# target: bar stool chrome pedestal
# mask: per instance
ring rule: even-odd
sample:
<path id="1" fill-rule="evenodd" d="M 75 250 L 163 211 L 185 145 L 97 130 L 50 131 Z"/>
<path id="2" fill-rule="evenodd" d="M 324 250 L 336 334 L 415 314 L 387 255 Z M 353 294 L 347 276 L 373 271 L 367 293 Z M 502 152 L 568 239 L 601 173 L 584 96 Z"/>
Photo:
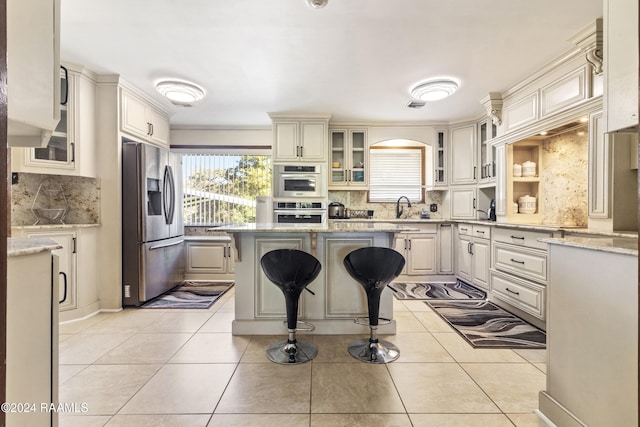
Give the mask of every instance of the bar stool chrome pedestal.
<path id="1" fill-rule="evenodd" d="M 285 298 L 288 333 L 288 339 L 274 344 L 267 349 L 266 354 L 270 361 L 281 364 L 301 364 L 313 359 L 317 354 L 317 347 L 312 343 L 296 339 L 296 330 L 302 330 L 313 331 L 314 327 L 306 322 L 298 321 L 297 316 L 299 299 L 303 288 L 313 294 L 313 292 L 306 288 L 318 275 L 321 269 L 321 264 L 315 257 L 303 251 L 292 249 L 278 249 L 265 253 L 261 259 L 261 266 L 267 278 L 277 286 L 283 293 Z M 307 328 L 298 328 L 298 323 L 305 324 Z"/>
<path id="2" fill-rule="evenodd" d="M 400 274 L 405 264 L 404 256 L 392 249 L 380 247 L 365 247 L 353 251 L 344 258 L 344 265 L 349 274 L 362 285 L 367 295 L 370 335 L 369 339 L 361 339 L 350 344 L 348 351 L 355 358 L 364 362 L 382 364 L 392 362 L 399 358 L 400 351 L 393 343 L 377 338 L 377 331 L 380 320 L 379 316 L 380 296 L 387 285 Z M 356 319 L 356 323 L 365 324 L 360 319 Z M 388 318 L 381 321 L 388 323 Z"/>

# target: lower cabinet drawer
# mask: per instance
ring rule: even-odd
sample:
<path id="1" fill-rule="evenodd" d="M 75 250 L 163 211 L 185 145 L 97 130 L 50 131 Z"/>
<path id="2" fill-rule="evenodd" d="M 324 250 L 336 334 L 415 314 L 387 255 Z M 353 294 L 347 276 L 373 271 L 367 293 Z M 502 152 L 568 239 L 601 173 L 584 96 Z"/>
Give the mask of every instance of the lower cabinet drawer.
<path id="1" fill-rule="evenodd" d="M 523 248 L 497 242 L 493 243 L 493 267 L 498 270 L 515 274 L 524 278 L 546 283 L 547 279 L 547 252 L 531 249 Z"/>
<path id="2" fill-rule="evenodd" d="M 546 287 L 496 271 L 492 269 L 490 272 L 491 289 L 493 296 L 522 310 L 542 320 L 545 320 L 545 301 Z"/>

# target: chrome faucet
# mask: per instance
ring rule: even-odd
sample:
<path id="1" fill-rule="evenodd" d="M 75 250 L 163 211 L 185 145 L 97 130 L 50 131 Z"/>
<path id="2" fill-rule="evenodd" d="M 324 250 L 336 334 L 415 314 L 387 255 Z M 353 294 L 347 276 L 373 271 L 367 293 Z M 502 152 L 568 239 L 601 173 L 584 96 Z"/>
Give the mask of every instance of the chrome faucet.
<path id="1" fill-rule="evenodd" d="M 403 209 L 400 208 L 400 203 L 403 198 L 407 200 L 407 206 L 408 208 L 412 207 L 410 200 L 406 196 L 402 196 L 398 199 L 396 209 L 396 218 L 399 219 L 403 212 Z"/>

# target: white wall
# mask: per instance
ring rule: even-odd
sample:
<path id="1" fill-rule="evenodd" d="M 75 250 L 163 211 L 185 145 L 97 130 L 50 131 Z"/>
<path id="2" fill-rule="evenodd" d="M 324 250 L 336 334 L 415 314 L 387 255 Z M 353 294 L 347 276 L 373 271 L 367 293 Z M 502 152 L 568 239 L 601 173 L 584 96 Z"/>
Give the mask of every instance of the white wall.
<path id="1" fill-rule="evenodd" d="M 242 146 L 253 147 L 258 146 L 266 148 L 270 148 L 273 140 L 272 128 L 268 126 L 266 127 L 236 128 L 196 129 L 172 129 L 170 133 L 170 141 L 172 147 L 179 146 Z"/>

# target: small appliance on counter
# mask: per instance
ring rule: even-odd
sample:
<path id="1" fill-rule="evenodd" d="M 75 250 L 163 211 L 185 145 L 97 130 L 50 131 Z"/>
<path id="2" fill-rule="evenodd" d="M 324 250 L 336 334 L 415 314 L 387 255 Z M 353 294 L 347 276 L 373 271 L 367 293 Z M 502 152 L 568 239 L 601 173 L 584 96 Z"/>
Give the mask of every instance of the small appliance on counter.
<path id="1" fill-rule="evenodd" d="M 428 209 L 426 208 L 422 208 L 420 212 L 420 218 L 423 219 L 430 219 L 430 213 Z"/>
<path id="2" fill-rule="evenodd" d="M 489 208 L 487 211 L 487 216 L 490 221 L 496 221 L 496 204 L 495 199 L 491 199 Z"/>
<path id="3" fill-rule="evenodd" d="M 345 206 L 341 203 L 337 202 L 333 202 L 329 204 L 328 211 L 328 215 L 329 219 L 342 219 L 346 218 L 346 211 Z"/>

